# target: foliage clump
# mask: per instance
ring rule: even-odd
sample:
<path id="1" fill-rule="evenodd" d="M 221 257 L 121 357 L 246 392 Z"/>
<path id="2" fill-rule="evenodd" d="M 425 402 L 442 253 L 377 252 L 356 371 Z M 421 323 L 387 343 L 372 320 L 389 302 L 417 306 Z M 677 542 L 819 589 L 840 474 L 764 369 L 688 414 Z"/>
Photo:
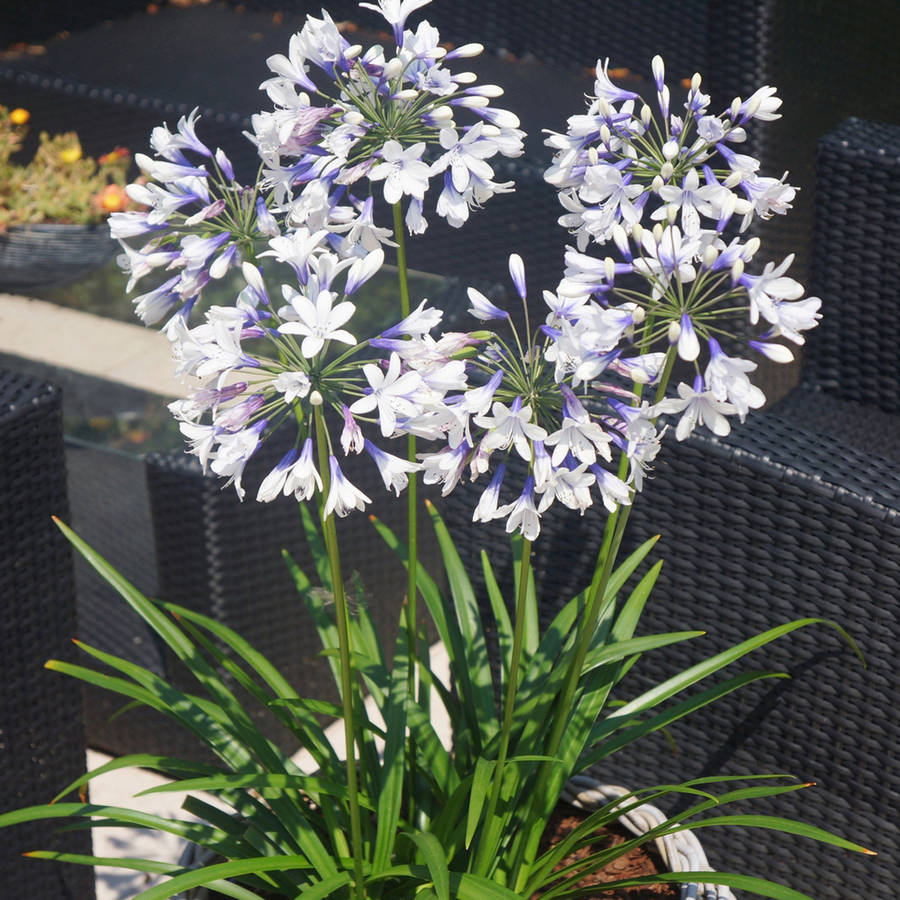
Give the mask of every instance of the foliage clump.
<path id="1" fill-rule="evenodd" d="M 28 163 L 18 161 L 28 130 L 29 112 L 23 108 L 9 109 L 0 104 L 0 234 L 11 226 L 45 223 L 94 224 L 104 221 L 111 213 L 134 207 L 125 190 L 132 158 L 128 149 L 119 146 L 95 160 L 84 155 L 77 133 L 69 132 L 53 135 L 41 131 L 38 149 Z"/>

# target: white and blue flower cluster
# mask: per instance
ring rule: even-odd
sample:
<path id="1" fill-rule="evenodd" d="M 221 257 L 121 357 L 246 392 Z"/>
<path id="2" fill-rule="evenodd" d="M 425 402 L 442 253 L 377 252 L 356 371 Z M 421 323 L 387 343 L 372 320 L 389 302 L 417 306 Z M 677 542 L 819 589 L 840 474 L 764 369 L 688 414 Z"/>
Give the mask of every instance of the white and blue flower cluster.
<path id="1" fill-rule="evenodd" d="M 775 119 L 780 102 L 768 86 L 713 117 L 695 75 L 680 116 L 672 112 L 661 58 L 651 64 L 659 114 L 610 81 L 606 64 L 598 64 L 594 96 L 586 113 L 570 118 L 568 132 L 547 138 L 555 156 L 545 178 L 558 189 L 565 212 L 559 222 L 576 237 L 556 291 L 543 291 L 547 317 L 531 331 L 524 263 L 512 253 L 508 269 L 526 316 L 523 336 L 507 311 L 470 287 L 471 314 L 483 323 L 482 331 L 439 333 L 443 313 L 423 302 L 392 328 L 368 340 L 354 328 L 355 293 L 384 263 L 384 245 L 401 236 L 375 222 L 374 190 L 379 190 L 411 233 L 425 229 L 422 201 L 433 177 L 443 181 L 436 212 L 458 226 L 489 196 L 510 187 L 493 181 L 490 157 L 521 154 L 523 135 L 513 114 L 489 106 L 499 87 L 474 87 L 475 75 L 448 72 L 445 62 L 481 52 L 478 44 L 447 52 L 427 21 L 409 31 L 405 19 L 428 0 L 381 0 L 375 5 L 395 31 L 395 51 L 351 45 L 325 11 L 292 37 L 288 55 L 268 59 L 274 77 L 262 84 L 276 108 L 253 117 L 251 135 L 264 164 L 257 185 L 239 186 L 224 153 L 210 151 L 195 136 L 195 115 L 154 131 L 152 141 L 160 159 L 138 158 L 150 181 L 130 188 L 146 210 L 112 217 L 115 236 L 150 236 L 141 251 L 126 247 L 129 288 L 155 268 L 178 272 L 135 302 L 145 322 L 164 320 L 180 374 L 200 379 L 192 395 L 171 405 L 193 454 L 244 495 L 243 470 L 262 442 L 278 427 L 293 429 L 293 445 L 257 490 L 260 502 L 284 494 L 304 501 L 323 491 L 325 512 L 343 515 L 371 501 L 342 474 L 337 451 L 369 454 L 388 489 L 400 493 L 415 472 L 447 494 L 464 478 L 488 482 L 472 516 L 477 522 L 505 518 L 507 530 L 537 538 L 541 516 L 556 502 L 583 512 L 598 500 L 610 512 L 631 503 L 660 449 L 664 416 L 679 417 L 673 433 L 681 441 L 701 424 L 720 436 L 766 400 L 749 378 L 757 364 L 732 354 L 741 318 L 763 327 L 749 346 L 775 361 L 788 362 L 793 354 L 778 338 L 802 345 L 803 332 L 816 324 L 820 302 L 786 274 L 791 258 L 751 273 L 760 239 L 724 236 L 736 214 L 742 233 L 751 221 L 788 210 L 795 188 L 758 174 L 758 161 L 734 151 L 751 119 Z M 204 284 L 239 264 L 245 284 L 233 306 L 209 308 L 202 323 L 191 326 L 190 313 Z M 416 457 L 403 459 L 376 444 L 408 434 L 434 443 Z M 271 256 L 294 274 L 271 293 L 259 262 Z M 677 361 L 694 369 L 693 381 L 667 396 L 666 387 Z M 522 483 L 504 486 L 510 454 L 521 459 Z M 457 126 L 454 116 L 465 108 L 479 118 L 468 126 Z M 512 337 L 486 329 L 501 322 Z M 201 166 L 189 162 L 186 152 L 204 157 Z"/>

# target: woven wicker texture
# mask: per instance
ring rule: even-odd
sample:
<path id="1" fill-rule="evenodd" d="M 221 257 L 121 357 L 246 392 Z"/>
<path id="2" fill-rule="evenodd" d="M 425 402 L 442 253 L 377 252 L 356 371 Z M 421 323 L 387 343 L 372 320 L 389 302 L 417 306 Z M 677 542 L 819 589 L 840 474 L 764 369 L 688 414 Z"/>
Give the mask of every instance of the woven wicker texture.
<path id="1" fill-rule="evenodd" d="M 824 433 L 804 432 L 766 413 L 724 443 L 697 437 L 683 444 L 667 440 L 652 481 L 632 512 L 625 550 L 656 534 L 664 535 L 654 556 L 667 562 L 638 630 L 643 633 L 695 628 L 708 630 L 705 638 L 646 656 L 629 676 L 620 696 L 630 697 L 676 671 L 780 623 L 805 616 L 822 616 L 846 626 L 860 645 L 869 668 L 863 668 L 836 636 L 820 627 L 801 632 L 755 654 L 741 667 L 791 671 L 794 679 L 752 686 L 670 729 L 678 749 L 677 756 L 662 736 L 647 738 L 638 754 L 619 753 L 595 773 L 603 779 L 635 786 L 719 773 L 788 772 L 819 785 L 791 801 L 769 801 L 757 811 L 794 816 L 836 831 L 882 852 L 878 861 L 836 852 L 808 841 L 789 841 L 760 830 L 706 830 L 701 837 L 714 867 L 761 874 L 810 891 L 823 900 L 854 895 L 888 896 L 896 877 L 896 832 L 889 823 L 900 793 L 895 753 L 900 733 L 892 646 L 897 642 L 897 599 L 900 595 L 900 476 L 895 465 L 854 451 Z M 589 581 L 603 520 L 589 513 L 584 518 L 548 515 L 534 557 L 545 597 L 566 598 Z M 467 487 L 447 508 L 454 532 L 464 545 L 468 534 L 468 567 L 475 565 L 469 520 L 478 493 Z M 477 534 L 500 564 L 510 597 L 511 572 L 500 527 Z M 466 513 L 455 505 L 468 498 Z"/>
<path id="2" fill-rule="evenodd" d="M 107 226 L 63 225 L 51 223 L 12 228 L 0 237 L 0 292 L 23 292 L 61 284 L 81 278 L 92 269 L 105 263 L 118 249 L 118 245 L 110 238 Z"/>
<path id="3" fill-rule="evenodd" d="M 900 322 L 897 315 L 900 279 L 900 125 L 886 125 L 850 118 L 820 140 L 817 157 L 818 179 L 815 228 L 815 264 L 812 291 L 822 298 L 824 315 L 820 325 L 810 336 L 807 359 L 811 378 L 829 393 L 890 412 L 900 412 L 900 366 L 897 349 L 900 339 Z"/>
<path id="4" fill-rule="evenodd" d="M 49 384 L 7 371 L 0 371 L 0 509 L 0 595 L 5 613 L 0 620 L 0 684 L 0 808 L 7 810 L 46 802 L 85 770 L 81 691 L 77 682 L 42 668 L 48 658 L 73 658 L 71 639 L 75 634 L 75 598 L 70 547 L 51 521 L 51 515 L 68 516 L 60 392 Z M 3 830 L 0 834 L 0 883 L 6 896 L 25 896 L 39 900 L 85 900 L 93 897 L 93 873 L 90 868 L 54 866 L 21 858 L 20 853 L 34 849 L 65 849 L 89 854 L 91 846 L 89 834 L 55 835 L 51 824 L 39 823 Z M 28 886 L 22 893 L 12 886 Z"/>

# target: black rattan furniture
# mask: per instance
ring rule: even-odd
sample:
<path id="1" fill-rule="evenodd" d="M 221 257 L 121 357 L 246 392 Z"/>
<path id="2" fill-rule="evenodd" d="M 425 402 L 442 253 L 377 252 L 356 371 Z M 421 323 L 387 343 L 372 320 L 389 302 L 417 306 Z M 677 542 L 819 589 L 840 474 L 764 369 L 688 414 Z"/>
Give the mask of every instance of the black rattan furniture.
<path id="1" fill-rule="evenodd" d="M 85 771 L 81 691 L 77 681 L 43 669 L 49 657 L 71 659 L 76 625 L 72 556 L 68 544 L 49 517 L 68 518 L 60 394 L 55 386 L 2 369 L 0 376 L 0 587 L 4 613 L 0 619 L 0 684 L 0 806 L 4 811 L 49 802 L 58 791 Z M 88 900 L 95 895 L 91 868 L 56 866 L 24 859 L 21 852 L 37 849 L 61 849 L 90 854 L 90 835 L 84 832 L 59 838 L 47 822 L 4 829 L 0 835 L 0 883 L 8 896 L 26 896 L 39 900 Z"/>

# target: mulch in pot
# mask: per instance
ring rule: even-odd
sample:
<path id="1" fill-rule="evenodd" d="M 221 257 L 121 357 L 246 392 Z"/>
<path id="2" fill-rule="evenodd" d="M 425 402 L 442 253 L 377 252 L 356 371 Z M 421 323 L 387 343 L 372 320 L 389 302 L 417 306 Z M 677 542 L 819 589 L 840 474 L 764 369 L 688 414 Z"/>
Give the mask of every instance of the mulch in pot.
<path id="1" fill-rule="evenodd" d="M 662 883 L 603 891 L 601 884 L 634 877 L 657 874 L 666 870 L 653 842 L 634 848 L 600 871 L 588 875 L 578 883 L 578 887 L 599 886 L 595 894 L 583 895 L 582 900 L 662 900 L 680 900 L 680 885 L 669 883 Z M 561 802 L 552 816 L 542 839 L 541 852 L 567 837 L 589 814 L 576 807 Z M 561 868 L 587 856 L 591 853 L 624 843 L 634 836 L 623 827 L 615 824 L 597 830 L 597 838 L 595 842 L 568 855 L 557 868 Z M 533 899 L 542 896 L 542 892 L 538 892 Z"/>

